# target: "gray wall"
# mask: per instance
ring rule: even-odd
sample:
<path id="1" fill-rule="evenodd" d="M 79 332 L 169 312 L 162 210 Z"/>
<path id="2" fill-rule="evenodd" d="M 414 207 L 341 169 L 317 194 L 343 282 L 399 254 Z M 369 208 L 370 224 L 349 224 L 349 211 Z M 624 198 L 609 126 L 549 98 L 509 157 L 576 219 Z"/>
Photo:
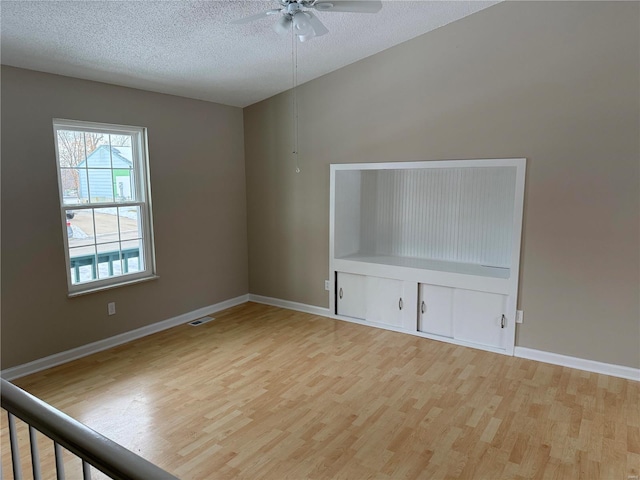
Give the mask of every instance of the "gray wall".
<path id="1" fill-rule="evenodd" d="M 247 293 L 246 201 L 243 142 L 243 111 L 238 108 L 7 67 L 2 67 L 2 168 L 1 199 L 2 259 L 1 272 L 2 368 L 7 368 L 115 335 Z M 69 299 L 67 295 L 63 241 L 59 207 L 52 121 L 54 117 L 148 127 L 148 132 L 158 280 Z M 117 315 L 107 316 L 108 301 L 116 301 Z"/>
<path id="2" fill-rule="evenodd" d="M 301 174 L 296 174 L 291 152 L 290 95 L 281 95 L 244 109 L 244 147 L 242 109 L 7 67 L 2 67 L 2 267 L 2 369 L 125 332 L 249 292 L 319 306 L 329 306 L 322 282 L 328 277 L 328 167 L 329 163 L 398 161 L 525 156 L 528 163 L 520 305 L 525 311 L 525 322 L 518 330 L 518 345 L 621 365 L 640 367 L 639 256 L 639 102 L 640 10 L 638 3 L 554 2 L 511 2 L 493 7 L 302 86 L 299 91 Z M 51 119 L 55 117 L 146 126 L 149 134 L 157 261 L 160 280 L 67 299 Z M 118 314 L 108 318 L 105 304 L 116 301 Z M 249 280 L 247 276 L 247 214 L 248 218 Z"/>
<path id="3" fill-rule="evenodd" d="M 620 365 L 640 367 L 639 259 L 639 111 L 640 10 L 638 2 L 508 2 L 493 7 L 299 87 L 300 150 L 301 174 L 296 174 L 291 152 L 291 111 L 289 94 L 282 94 L 245 109 L 245 157 L 247 174 L 250 293 L 326 307 L 329 302 L 322 283 L 328 277 L 329 163 L 513 157 L 526 157 L 528 161 L 519 307 L 525 310 L 525 323 L 518 328 L 517 345 Z"/>

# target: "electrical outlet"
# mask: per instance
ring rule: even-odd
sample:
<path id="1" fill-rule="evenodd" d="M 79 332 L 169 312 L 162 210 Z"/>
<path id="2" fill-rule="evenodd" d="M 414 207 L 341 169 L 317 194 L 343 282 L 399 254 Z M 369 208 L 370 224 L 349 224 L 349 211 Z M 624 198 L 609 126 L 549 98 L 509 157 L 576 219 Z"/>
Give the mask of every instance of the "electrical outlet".
<path id="1" fill-rule="evenodd" d="M 522 324 L 523 322 L 523 310 L 517 310 L 516 315 L 516 323 Z"/>
<path id="2" fill-rule="evenodd" d="M 329 291 L 330 289 L 330 282 L 329 280 L 325 280 L 325 290 Z"/>
<path id="3" fill-rule="evenodd" d="M 109 303 L 108 304 L 108 315 L 115 315 L 116 313 L 116 309 L 115 302 L 111 302 Z"/>

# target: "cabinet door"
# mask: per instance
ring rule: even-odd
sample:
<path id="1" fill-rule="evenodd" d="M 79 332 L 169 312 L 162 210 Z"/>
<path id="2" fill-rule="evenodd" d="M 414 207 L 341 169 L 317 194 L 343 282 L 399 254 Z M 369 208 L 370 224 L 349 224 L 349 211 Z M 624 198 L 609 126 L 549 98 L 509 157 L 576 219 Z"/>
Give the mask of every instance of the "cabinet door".
<path id="1" fill-rule="evenodd" d="M 366 320 L 372 322 L 392 326 L 400 327 L 402 322 L 402 309 L 403 305 L 402 296 L 402 281 L 375 277 L 367 277 L 367 291 Z"/>
<path id="2" fill-rule="evenodd" d="M 372 322 L 413 331 L 416 331 L 416 312 L 417 284 L 413 282 L 374 277 L 367 277 L 367 301 L 366 320 Z"/>
<path id="3" fill-rule="evenodd" d="M 449 287 L 425 284 L 419 284 L 419 317 L 418 330 L 422 332 L 449 337 L 453 337 L 453 311 L 454 289 Z"/>
<path id="4" fill-rule="evenodd" d="M 454 338 L 482 345 L 500 348 L 505 348 L 506 333 L 506 325 L 503 321 L 503 316 L 506 312 L 508 296 L 498 294 L 460 289 L 456 289 L 454 295 Z"/>
<path id="5" fill-rule="evenodd" d="M 337 314 L 360 319 L 366 319 L 366 281 L 367 277 L 360 275 L 349 274 L 341 272 L 337 274 Z"/>

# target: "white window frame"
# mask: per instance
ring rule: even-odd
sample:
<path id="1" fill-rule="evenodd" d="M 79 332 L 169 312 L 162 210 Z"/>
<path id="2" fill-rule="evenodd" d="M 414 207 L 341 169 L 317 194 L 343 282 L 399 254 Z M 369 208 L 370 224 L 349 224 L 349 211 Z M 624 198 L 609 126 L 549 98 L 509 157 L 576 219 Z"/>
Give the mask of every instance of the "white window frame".
<path id="1" fill-rule="evenodd" d="M 76 296 L 103 290 L 150 280 L 157 278 L 156 271 L 151 199 L 151 185 L 150 181 L 147 136 L 147 128 L 141 127 L 81 121 L 53 118 L 53 124 L 57 171 L 60 209 L 61 213 L 68 288 L 68 297 Z M 134 206 L 139 207 L 140 215 L 139 221 L 142 232 L 142 253 L 144 260 L 144 269 L 133 273 L 125 273 L 107 278 L 93 280 L 75 284 L 72 283 L 72 276 L 68 237 L 66 229 L 67 222 L 66 211 L 76 211 L 85 209 L 108 208 Z M 80 204 L 64 204 L 64 192 L 61 171 L 61 165 L 58 147 L 58 130 L 69 130 L 83 132 L 93 132 L 108 135 L 129 135 L 132 139 L 132 156 L 133 168 L 132 172 L 135 177 L 134 185 L 136 200 L 124 202 L 91 202 Z"/>

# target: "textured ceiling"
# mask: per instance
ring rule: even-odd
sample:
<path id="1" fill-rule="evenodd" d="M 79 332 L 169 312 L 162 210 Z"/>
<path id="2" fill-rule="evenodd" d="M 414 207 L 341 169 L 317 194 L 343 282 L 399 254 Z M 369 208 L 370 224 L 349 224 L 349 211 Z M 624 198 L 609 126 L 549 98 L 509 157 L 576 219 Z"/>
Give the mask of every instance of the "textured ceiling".
<path id="1" fill-rule="evenodd" d="M 277 94 L 292 87 L 292 37 L 278 35 L 271 29 L 277 17 L 268 17 L 249 24 L 229 25 L 229 21 L 280 6 L 276 0 L 232 1 L 15 1 L 1 0 L 1 60 L 3 64 L 243 107 Z M 376 14 L 315 12 L 329 30 L 329 34 L 298 44 L 298 83 L 303 83 L 490 6 L 498 1 L 393 1 L 383 1 L 383 9 Z"/>

